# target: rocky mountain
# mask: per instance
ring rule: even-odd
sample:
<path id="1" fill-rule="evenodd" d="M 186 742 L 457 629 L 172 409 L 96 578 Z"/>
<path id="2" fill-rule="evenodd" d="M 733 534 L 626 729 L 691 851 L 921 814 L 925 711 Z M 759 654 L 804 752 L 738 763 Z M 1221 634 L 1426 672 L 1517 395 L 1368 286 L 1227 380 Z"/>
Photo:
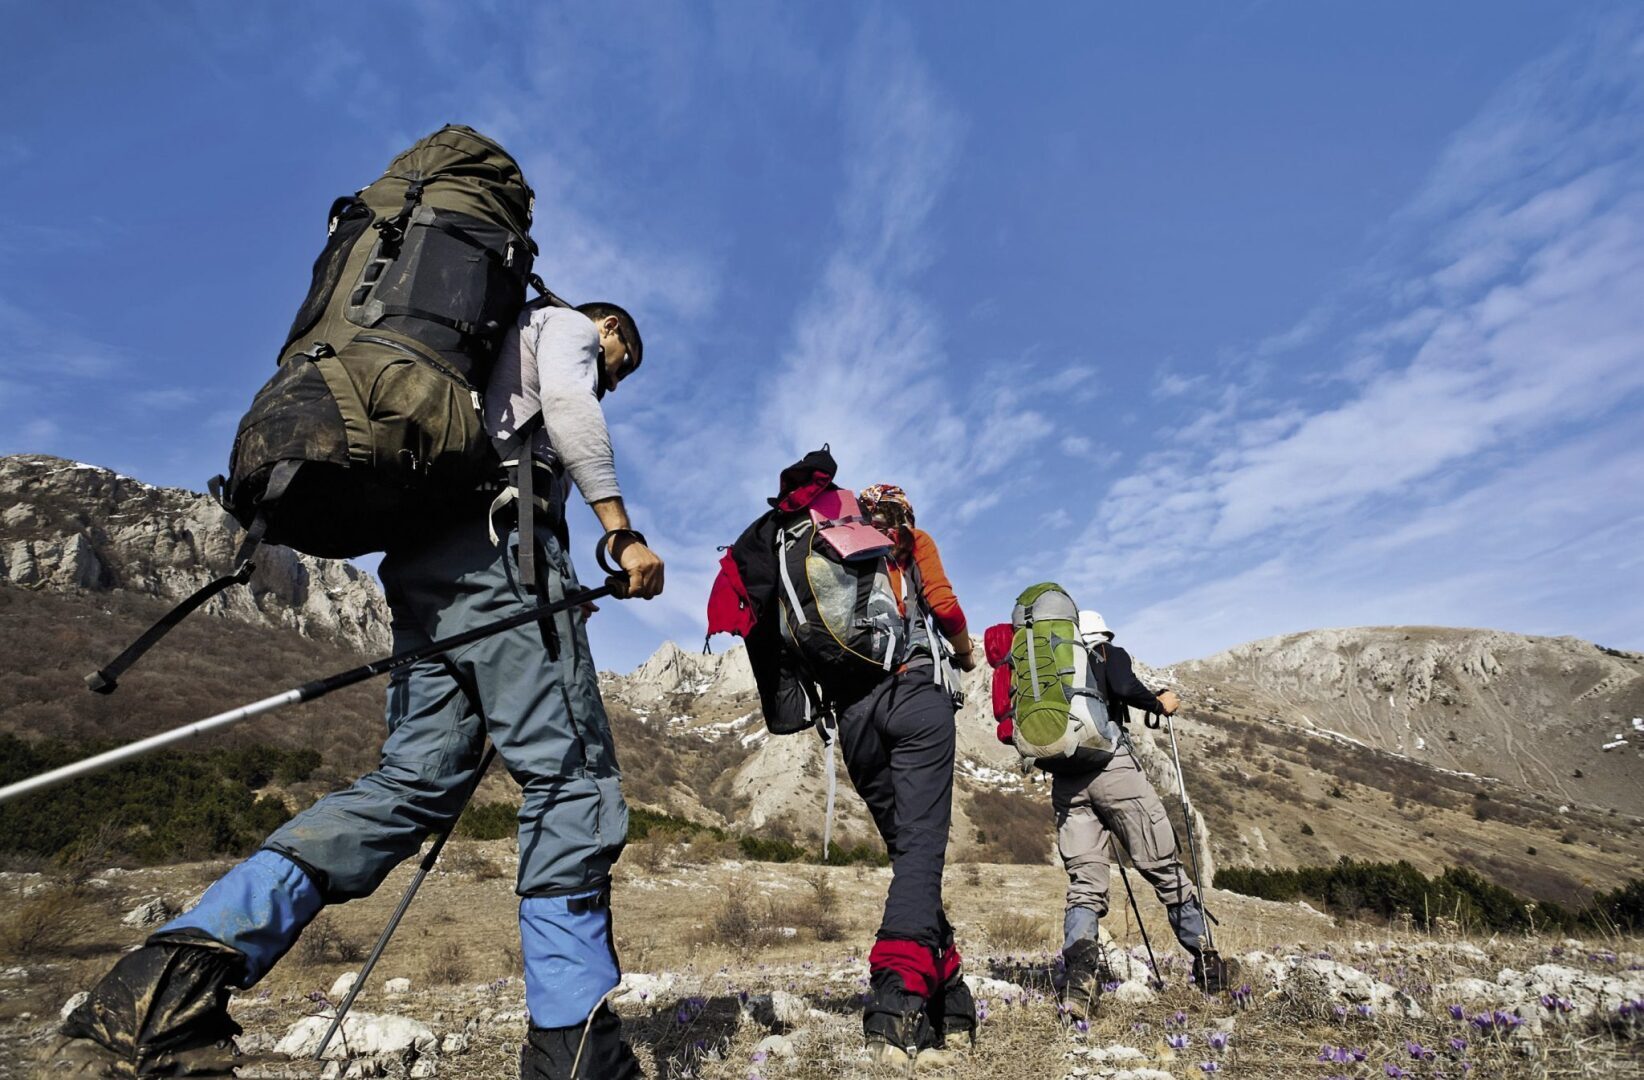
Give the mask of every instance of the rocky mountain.
<path id="1" fill-rule="evenodd" d="M 122 592 L 177 602 L 214 577 L 230 572 L 243 531 L 210 496 L 178 489 L 155 487 L 103 468 L 42 455 L 0 457 L 0 582 L 33 590 L 75 593 Z M 249 587 L 228 589 L 210 601 L 204 611 L 248 624 L 295 630 L 309 638 L 335 640 L 360 651 L 381 652 L 389 644 L 387 609 L 372 577 L 346 562 L 317 559 L 273 546 L 260 549 Z"/>
<path id="2" fill-rule="evenodd" d="M 1532 637 L 1494 631 L 1411 626 L 1318 630 L 1255 641 L 1172 669 L 1195 703 L 1239 717 L 1283 724 L 1387 751 L 1436 768 L 1490 777 L 1530 792 L 1545 792 L 1561 800 L 1644 813 L 1644 655 L 1605 648 L 1573 638 Z"/>

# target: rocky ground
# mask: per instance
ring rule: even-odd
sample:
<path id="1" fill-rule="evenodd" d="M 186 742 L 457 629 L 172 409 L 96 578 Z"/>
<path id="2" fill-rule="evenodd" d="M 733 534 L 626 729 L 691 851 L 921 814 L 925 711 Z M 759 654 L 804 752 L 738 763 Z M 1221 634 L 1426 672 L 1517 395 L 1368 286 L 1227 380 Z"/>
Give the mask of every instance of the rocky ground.
<path id="1" fill-rule="evenodd" d="M 1073 1021 L 1055 1003 L 1055 932 L 1063 878 L 1053 867 L 968 864 L 949 867 L 949 904 L 984 1017 L 979 1042 L 941 1076 L 1032 1077 L 1187 1077 L 1213 1072 L 1246 1077 L 1555 1077 L 1644 1075 L 1644 943 L 1632 940 L 1430 937 L 1396 926 L 1338 922 L 1309 909 L 1214 892 L 1223 952 L 1238 959 L 1237 994 L 1210 999 L 1191 989 L 1156 902 L 1142 897 L 1146 928 L 1164 969 L 1164 990 L 1149 987 L 1142 941 L 1130 916 L 1116 909 L 1103 925 L 1112 932 L 1113 981 L 1093 1022 Z M 708 844 L 634 846 L 616 888 L 616 920 L 627 979 L 614 1001 L 651 1076 L 746 1079 L 874 1076 L 861 1054 L 858 1000 L 866 985 L 865 957 L 889 871 L 735 862 Z M 525 1023 L 508 842 L 454 844 L 421 895 L 324 1063 L 304 1060 L 408 877 L 402 867 L 375 897 L 325 913 L 272 976 L 233 1003 L 248 1053 L 293 1057 L 246 1066 L 242 1076 L 395 1076 L 470 1078 L 511 1076 Z M 6 874 L 0 882 L 12 928 L 12 957 L 0 972 L 0 1077 L 40 1075 L 34 1057 L 48 1044 L 60 1010 L 156 921 L 190 902 L 225 863 L 94 874 L 78 882 L 36 874 Z M 18 951 L 16 922 L 33 905 L 74 929 Z"/>

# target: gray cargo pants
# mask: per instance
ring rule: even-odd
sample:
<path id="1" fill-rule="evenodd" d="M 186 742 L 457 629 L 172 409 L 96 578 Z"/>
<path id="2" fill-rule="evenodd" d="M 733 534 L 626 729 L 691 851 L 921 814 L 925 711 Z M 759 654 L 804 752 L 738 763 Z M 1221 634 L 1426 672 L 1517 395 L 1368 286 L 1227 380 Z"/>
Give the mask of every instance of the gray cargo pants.
<path id="1" fill-rule="evenodd" d="M 479 640 L 449 655 L 397 671 L 389 684 L 386 714 L 388 733 L 378 768 L 345 790 L 327 796 L 274 833 L 264 844 L 310 871 L 329 903 L 369 895 L 396 864 L 416 852 L 426 836 L 451 826 L 478 763 L 486 734 L 524 792 L 519 817 L 518 894 L 554 897 L 605 884 L 626 840 L 628 812 L 619 787 L 620 774 L 582 618 L 572 611 L 551 620 L 558 635 L 558 660 L 549 660 L 542 624 L 531 624 Z M 394 648 L 403 651 L 501 618 L 540 603 L 517 579 L 517 531 L 508 528 L 500 545 L 490 543 L 482 506 L 474 513 L 453 514 L 448 523 L 385 556 L 379 570 L 393 617 Z M 578 588 L 569 558 L 549 530 L 538 529 L 550 601 Z"/>
<path id="2" fill-rule="evenodd" d="M 1129 753 L 1122 751 L 1096 772 L 1054 776 L 1052 787 L 1052 800 L 1058 827 L 1058 848 L 1069 878 L 1066 909 L 1090 909 L 1098 919 L 1107 913 L 1110 882 L 1109 841 L 1115 835 L 1124 850 L 1128 850 L 1139 873 L 1152 885 L 1162 903 L 1172 908 L 1196 898 L 1196 893 L 1177 853 L 1175 836 L 1160 798 Z"/>

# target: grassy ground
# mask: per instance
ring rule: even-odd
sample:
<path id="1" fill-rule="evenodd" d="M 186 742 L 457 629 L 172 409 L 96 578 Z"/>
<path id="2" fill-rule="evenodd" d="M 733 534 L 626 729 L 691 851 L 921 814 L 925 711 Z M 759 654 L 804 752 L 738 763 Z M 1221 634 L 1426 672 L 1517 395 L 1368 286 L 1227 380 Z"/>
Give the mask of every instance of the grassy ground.
<path id="1" fill-rule="evenodd" d="M 1054 867 L 960 864 L 948 870 L 948 907 L 970 970 L 992 979 L 979 994 L 986 1012 L 979 1042 L 947 1075 L 1022 1080 L 1031 1077 L 1204 1076 L 1203 1064 L 1238 1077 L 1386 1077 L 1388 1064 L 1413 1076 L 1554 1077 L 1644 1075 L 1639 1032 L 1553 1024 L 1535 1039 L 1485 1034 L 1448 1013 L 1449 998 L 1431 987 L 1462 976 L 1492 980 L 1502 966 L 1523 970 L 1550 959 L 1597 972 L 1620 972 L 1640 942 L 1590 942 L 1580 950 L 1541 938 L 1473 939 L 1483 957 L 1386 925 L 1335 924 L 1300 907 L 1213 893 L 1223 953 L 1327 954 L 1371 970 L 1421 1003 L 1426 1017 L 1335 1015 L 1332 1002 L 1305 987 L 1274 995 L 1258 982 L 1248 1005 L 1204 997 L 1188 986 L 1158 903 L 1140 897 L 1149 935 L 1164 962 L 1168 987 L 1155 1001 L 1128 1003 L 1110 996 L 1084 1030 L 1060 1013 L 1050 982 L 1064 878 Z M 888 869 L 738 863 L 709 843 L 668 848 L 637 845 L 624 860 L 615 892 L 618 943 L 625 969 L 661 976 L 652 995 L 618 1004 L 650 1076 L 729 1080 L 864 1076 L 858 997 L 865 985 L 865 957 L 889 877 Z M 456 842 L 418 900 L 356 1007 L 419 1017 L 440 1035 L 476 1024 L 470 1049 L 441 1057 L 438 1075 L 463 1079 L 512 1075 L 525 1025 L 509 842 Z M 146 931 L 121 925 L 119 915 L 149 896 L 185 903 L 227 864 L 198 864 L 105 875 L 75 884 L 6 874 L 0 888 L 0 968 L 0 1076 L 28 1076 L 24 1063 L 69 994 L 89 984 Z M 324 1007 L 309 999 L 360 962 L 410 876 L 403 866 L 373 898 L 328 911 L 263 985 L 235 1000 L 235 1016 L 252 1033 L 279 1036 L 302 1016 Z M 775 1026 L 746 1017 L 742 999 L 775 991 L 796 995 L 795 1011 Z M 19 912 L 44 906 L 69 928 L 31 940 Z M 1140 947 L 1140 937 L 1119 895 L 1106 925 L 1121 946 Z M 757 1058 L 760 1043 L 782 1033 L 797 1056 Z M 1363 1051 L 1363 1062 L 1319 1062 L 1324 1046 Z M 388 998 L 381 984 L 400 975 L 413 980 L 412 993 Z M 1410 1042 L 1435 1054 L 1430 1060 L 1412 1056 Z M 1211 1048 L 1212 1033 L 1229 1036 L 1225 1049 Z M 1467 1039 L 1465 1050 L 1451 1051 L 1451 1038 Z M 1353 952 L 1358 941 L 1375 942 L 1374 950 Z"/>

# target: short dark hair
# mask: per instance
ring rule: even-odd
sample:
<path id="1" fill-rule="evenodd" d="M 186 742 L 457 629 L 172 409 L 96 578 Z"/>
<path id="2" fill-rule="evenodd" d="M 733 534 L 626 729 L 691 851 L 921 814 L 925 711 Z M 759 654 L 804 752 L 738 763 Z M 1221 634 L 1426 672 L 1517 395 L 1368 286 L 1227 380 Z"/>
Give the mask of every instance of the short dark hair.
<path id="1" fill-rule="evenodd" d="M 596 322 L 602 322 L 608 317 L 617 317 L 620 331 L 632 355 L 632 371 L 639 367 L 643 356 L 643 343 L 636 324 L 630 313 L 620 306 L 609 302 L 597 301 L 577 305 L 576 310 L 586 315 Z"/>

